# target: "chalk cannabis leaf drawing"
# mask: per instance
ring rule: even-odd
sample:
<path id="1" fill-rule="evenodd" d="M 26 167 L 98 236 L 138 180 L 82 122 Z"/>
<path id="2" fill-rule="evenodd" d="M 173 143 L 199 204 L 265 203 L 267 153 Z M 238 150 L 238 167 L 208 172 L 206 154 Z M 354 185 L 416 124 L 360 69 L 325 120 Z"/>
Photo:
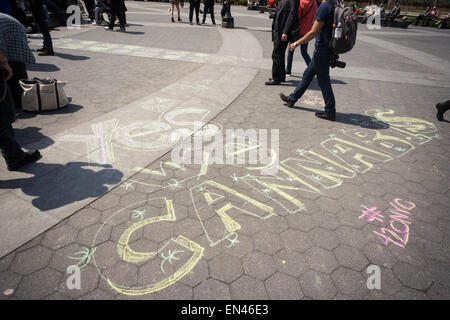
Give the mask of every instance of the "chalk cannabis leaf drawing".
<path id="1" fill-rule="evenodd" d="M 90 248 L 85 248 L 73 254 L 73 256 L 67 256 L 67 258 L 74 260 L 78 260 L 78 262 L 76 265 L 81 269 L 83 268 L 90 263 L 92 256 L 95 252 L 96 251 L 96 247 L 91 250 L 88 249 Z"/>
<path id="2" fill-rule="evenodd" d="M 163 259 L 161 263 L 161 271 L 162 269 L 163 273 L 166 273 L 164 269 L 164 264 L 167 262 L 169 262 L 169 264 L 173 264 L 172 260 L 179 260 L 179 258 L 174 256 L 178 253 L 182 253 L 185 251 L 176 249 L 172 252 L 173 251 L 169 249 L 168 251 L 168 255 L 166 257 L 163 252 L 160 255 Z"/>
<path id="3" fill-rule="evenodd" d="M 146 211 L 147 210 L 132 210 L 131 213 L 131 218 L 134 219 L 140 219 L 142 221 L 145 215 Z"/>

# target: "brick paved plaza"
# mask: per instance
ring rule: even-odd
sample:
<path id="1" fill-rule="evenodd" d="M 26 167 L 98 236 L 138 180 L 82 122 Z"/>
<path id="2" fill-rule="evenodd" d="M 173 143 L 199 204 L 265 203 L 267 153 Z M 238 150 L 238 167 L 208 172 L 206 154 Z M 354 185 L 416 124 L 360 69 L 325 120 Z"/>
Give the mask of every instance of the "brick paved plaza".
<path id="1" fill-rule="evenodd" d="M 39 114 L 21 113 L 14 125 L 19 142 L 27 149 L 40 149 L 43 159 L 19 172 L 8 172 L 4 162 L 0 161 L 0 299 L 414 299 L 450 299 L 450 158 L 449 121 L 437 121 L 435 104 L 450 99 L 450 33 L 446 30 L 418 27 L 369 30 L 360 24 L 356 47 L 341 57 L 348 67 L 331 71 L 338 114 L 335 123 L 316 118 L 313 113 L 325 107 L 317 81 L 293 108 L 283 105 L 278 93 L 291 94 L 306 67 L 299 52 L 295 53 L 293 75 L 282 86 L 264 86 L 271 75 L 271 22 L 268 15 L 233 6 L 235 29 L 220 28 L 220 4 L 215 6 L 217 25 L 191 26 L 188 22 L 188 1 L 182 11 L 183 22 L 171 23 L 167 3 L 127 1 L 127 33 L 107 32 L 101 27 L 84 24 L 81 29 L 60 28 L 52 32 L 56 56 L 37 57 L 37 65 L 29 65 L 29 76 L 69 81 L 65 91 L 73 103 L 63 110 Z M 175 164 L 171 150 L 184 140 L 177 132 L 200 135 L 230 129 L 279 129 L 279 151 L 272 155 L 279 165 L 275 176 L 260 174 L 259 165 Z M 81 289 L 68 289 L 68 266 L 80 267 Z M 368 289 L 369 265 L 380 267 L 380 289 Z M 41 44 L 40 34 L 30 37 L 30 48 L 37 49 Z M 254 148 L 249 141 L 241 150 Z M 195 122 L 204 126 L 194 130 Z"/>

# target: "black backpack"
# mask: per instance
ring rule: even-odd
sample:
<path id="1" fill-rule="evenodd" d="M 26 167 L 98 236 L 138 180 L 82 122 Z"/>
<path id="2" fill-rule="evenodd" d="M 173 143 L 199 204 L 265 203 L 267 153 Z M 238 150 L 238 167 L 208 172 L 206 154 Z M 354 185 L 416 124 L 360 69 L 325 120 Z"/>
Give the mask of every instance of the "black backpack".
<path id="1" fill-rule="evenodd" d="M 345 53 L 351 50 L 354 46 L 356 41 L 357 29 L 357 19 L 353 11 L 349 8 L 344 8 L 338 5 L 334 1 L 334 18 L 332 28 L 332 37 L 329 43 L 329 46 L 332 52 L 336 54 L 340 54 Z"/>

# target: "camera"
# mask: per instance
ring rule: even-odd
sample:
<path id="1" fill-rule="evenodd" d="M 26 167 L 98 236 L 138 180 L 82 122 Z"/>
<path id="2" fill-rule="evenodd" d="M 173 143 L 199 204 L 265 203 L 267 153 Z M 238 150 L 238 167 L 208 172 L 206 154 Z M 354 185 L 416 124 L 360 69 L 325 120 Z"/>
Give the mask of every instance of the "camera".
<path id="1" fill-rule="evenodd" d="M 337 55 L 333 55 L 330 60 L 330 64 L 331 68 L 335 68 L 336 67 L 340 68 L 344 68 L 346 67 L 346 63 L 342 61 L 339 61 L 339 56 Z"/>

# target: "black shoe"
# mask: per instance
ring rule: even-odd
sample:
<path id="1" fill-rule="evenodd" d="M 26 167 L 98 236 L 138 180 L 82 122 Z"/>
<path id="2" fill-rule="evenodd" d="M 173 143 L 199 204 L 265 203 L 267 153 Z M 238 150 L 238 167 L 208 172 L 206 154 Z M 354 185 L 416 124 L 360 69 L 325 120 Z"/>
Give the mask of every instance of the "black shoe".
<path id="1" fill-rule="evenodd" d="M 35 50 L 38 52 L 42 52 L 47 51 L 47 48 L 46 47 L 42 47 L 42 48 Z"/>
<path id="2" fill-rule="evenodd" d="M 437 119 L 440 121 L 444 121 L 443 116 L 446 111 L 450 110 L 450 100 L 443 103 L 440 103 L 436 104 L 436 109 L 438 110 L 437 115 Z"/>
<path id="3" fill-rule="evenodd" d="M 200 22 L 198 21 L 195 23 L 198 25 L 200 25 Z"/>
<path id="4" fill-rule="evenodd" d="M 287 106 L 289 107 L 293 107 L 295 103 L 294 101 L 290 100 L 289 99 L 287 96 L 282 93 L 279 94 L 279 95 L 281 99 L 285 102 L 286 102 Z"/>
<path id="5" fill-rule="evenodd" d="M 290 72 L 286 70 L 285 73 L 287 75 L 291 75 L 291 72 Z"/>
<path id="6" fill-rule="evenodd" d="M 29 151 L 25 152 L 25 156 L 23 160 L 15 164 L 12 164 L 7 166 L 8 171 L 16 171 L 23 167 L 24 166 L 30 163 L 37 161 L 41 156 L 40 152 L 37 150 L 31 150 L 33 151 Z"/>
<path id="7" fill-rule="evenodd" d="M 190 22 L 190 25 L 193 25 L 193 22 Z"/>
<path id="8" fill-rule="evenodd" d="M 173 22 L 174 24 L 175 21 L 173 17 L 171 18 L 171 22 Z"/>
<path id="9" fill-rule="evenodd" d="M 264 83 L 266 84 L 264 85 L 280 85 L 281 83 L 281 81 L 272 79 L 270 79 Z"/>
<path id="10" fill-rule="evenodd" d="M 48 50 L 38 53 L 39 56 L 54 56 L 54 51 L 52 50 Z"/>
<path id="11" fill-rule="evenodd" d="M 316 116 L 319 118 L 331 121 L 335 121 L 335 116 L 336 118 L 335 114 L 332 114 L 324 112 L 319 112 L 315 113 L 315 117 Z"/>
<path id="12" fill-rule="evenodd" d="M 183 20 L 179 17 L 178 16 L 178 21 L 181 22 Z"/>

